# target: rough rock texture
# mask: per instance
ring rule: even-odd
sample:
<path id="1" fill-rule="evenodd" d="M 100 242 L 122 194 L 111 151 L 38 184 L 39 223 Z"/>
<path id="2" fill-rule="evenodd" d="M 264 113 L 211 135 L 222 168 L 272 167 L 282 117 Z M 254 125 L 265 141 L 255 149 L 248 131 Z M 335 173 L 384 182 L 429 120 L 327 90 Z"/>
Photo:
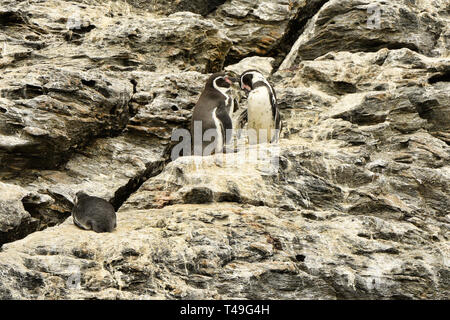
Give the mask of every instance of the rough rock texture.
<path id="1" fill-rule="evenodd" d="M 154 73 L 150 75 L 145 72 L 133 72 L 132 75 L 137 83 L 131 104 L 135 114 L 130 120 L 127 127 L 130 131 L 149 135 L 169 140 L 173 129 L 179 127 L 187 127 L 195 104 L 208 76 L 197 72 L 186 72 Z"/>
<path id="2" fill-rule="evenodd" d="M 224 70 L 234 72 L 238 75 L 240 75 L 244 72 L 251 69 L 255 69 L 261 72 L 265 77 L 269 77 L 273 71 L 273 64 L 275 59 L 270 57 L 264 57 L 252 56 L 254 57 L 249 57 L 242 59 L 239 63 L 227 66 Z"/>
<path id="3" fill-rule="evenodd" d="M 219 6 L 227 0 L 127 0 L 127 3 L 131 4 L 134 7 L 142 9 L 148 11 L 168 15 L 172 14 L 176 12 L 185 11 L 193 12 L 204 16 L 210 13 L 215 10 Z"/>
<path id="4" fill-rule="evenodd" d="M 437 47 L 439 37 L 443 34 L 444 26 L 448 26 L 448 16 L 449 4 L 445 1 L 438 1 L 431 3 L 427 0 L 417 0 L 413 6 L 410 0 L 399 1 L 367 0 L 330 0 L 320 10 L 308 23 L 302 35 L 299 37 L 281 68 L 289 68 L 304 59 L 314 59 L 332 50 L 375 51 L 381 48 L 388 48 L 392 49 L 404 47 L 428 55 L 437 55 L 439 50 L 444 54 L 448 54 L 450 49 L 447 42 L 443 44 L 443 48 Z"/>
<path id="5" fill-rule="evenodd" d="M 450 105 L 449 4 L 446 0 L 386 1 L 347 0 L 269 1 L 226 0 L 222 1 L 96 0 L 3 0 L 0 9 L 0 246 L 0 299 L 237 299 L 448 299 L 450 295 Z M 209 74 L 224 69 L 237 73 L 249 68 L 260 69 L 274 86 L 285 125 L 279 147 L 258 146 L 259 157 L 241 141 L 235 154 L 169 159 L 172 130 L 187 127 L 194 106 Z M 109 200 L 118 211 L 118 227 L 113 233 L 99 234 L 77 228 L 69 217 L 73 196 L 79 189 Z M 243 108 L 247 102 L 241 91 L 235 93 Z"/>
<path id="6" fill-rule="evenodd" d="M 214 11 L 210 16 L 222 26 L 222 28 L 233 43 L 229 54 L 226 61 L 229 63 L 237 62 L 243 58 L 248 56 L 261 55 L 275 55 L 284 56 L 289 48 L 290 43 L 304 23 L 327 1 L 325 0 L 297 0 L 293 1 L 287 0 L 261 0 L 257 1 L 247 0 L 232 0 L 226 2 Z"/>
<path id="7" fill-rule="evenodd" d="M 25 209 L 21 200 L 27 196 L 28 192 L 18 186 L 2 183 L 0 181 L 0 190 L 1 194 L 0 205 L 0 243 L 3 243 L 13 241 L 18 238 L 23 237 L 36 229 L 36 225 L 40 222 L 36 219 L 32 218 L 30 214 Z"/>

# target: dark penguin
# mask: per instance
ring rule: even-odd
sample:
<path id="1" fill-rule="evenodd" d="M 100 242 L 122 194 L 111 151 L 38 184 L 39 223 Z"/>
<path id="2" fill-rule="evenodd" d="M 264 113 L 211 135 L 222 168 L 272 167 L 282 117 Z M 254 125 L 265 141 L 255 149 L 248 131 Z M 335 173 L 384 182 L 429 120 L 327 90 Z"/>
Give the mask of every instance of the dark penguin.
<path id="1" fill-rule="evenodd" d="M 240 76 L 240 83 L 241 89 L 249 92 L 248 99 L 248 107 L 240 117 L 240 122 L 248 121 L 248 129 L 256 130 L 257 140 L 250 139 L 250 143 L 278 142 L 281 129 L 281 118 L 274 89 L 261 73 L 256 70 L 247 70 Z"/>
<path id="2" fill-rule="evenodd" d="M 234 110 L 235 102 L 231 94 L 231 88 L 232 82 L 237 80 L 228 76 L 224 73 L 215 73 L 207 81 L 204 89 L 194 109 L 191 121 L 191 133 L 194 150 L 194 155 L 209 155 L 215 152 L 223 152 L 225 145 L 231 140 L 232 121 L 230 115 Z M 201 124 L 201 132 L 199 129 L 199 124 Z"/>
<path id="3" fill-rule="evenodd" d="M 75 225 L 83 229 L 89 230 L 93 230 L 96 232 L 111 232 L 116 226 L 116 214 L 112 205 L 105 200 L 98 197 L 88 195 L 82 191 L 81 191 L 76 194 L 74 204 L 72 211 L 72 215 Z"/>

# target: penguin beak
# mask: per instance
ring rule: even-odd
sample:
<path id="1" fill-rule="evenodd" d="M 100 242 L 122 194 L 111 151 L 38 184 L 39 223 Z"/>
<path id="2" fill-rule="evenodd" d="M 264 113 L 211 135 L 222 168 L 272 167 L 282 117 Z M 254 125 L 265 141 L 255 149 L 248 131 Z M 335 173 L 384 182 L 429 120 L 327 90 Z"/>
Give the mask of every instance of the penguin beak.
<path id="1" fill-rule="evenodd" d="M 240 88 L 242 89 L 246 91 L 246 92 L 250 92 L 251 91 L 251 87 L 249 85 L 245 84 Z"/>

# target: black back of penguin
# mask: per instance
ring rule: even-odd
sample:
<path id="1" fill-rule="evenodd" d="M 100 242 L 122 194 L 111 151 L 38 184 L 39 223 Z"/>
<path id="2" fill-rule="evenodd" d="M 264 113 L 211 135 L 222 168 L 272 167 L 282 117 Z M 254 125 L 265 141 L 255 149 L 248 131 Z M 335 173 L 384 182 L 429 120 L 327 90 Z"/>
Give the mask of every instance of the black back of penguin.
<path id="1" fill-rule="evenodd" d="M 230 78 L 224 73 L 215 73 L 208 79 L 196 105 L 195 105 L 191 121 L 191 133 L 193 145 L 200 145 L 201 143 L 202 150 L 212 142 L 208 141 L 203 141 L 203 136 L 206 130 L 211 129 L 217 130 L 218 138 L 217 140 L 221 140 L 222 144 L 218 149 L 222 149 L 224 144 L 228 142 L 230 138 L 227 134 L 227 130 L 232 130 L 232 121 L 229 114 L 232 111 L 234 103 L 233 99 L 227 91 L 231 88 L 231 84 L 234 79 Z M 194 129 L 195 120 L 201 122 L 202 128 L 202 132 L 195 132 Z"/>
<path id="2" fill-rule="evenodd" d="M 72 212 L 72 216 L 75 224 L 82 229 L 93 230 L 96 232 L 112 232 L 116 225 L 116 214 L 114 208 L 110 203 L 103 199 L 98 197 L 88 195 L 83 192 L 77 192 L 75 202 Z"/>

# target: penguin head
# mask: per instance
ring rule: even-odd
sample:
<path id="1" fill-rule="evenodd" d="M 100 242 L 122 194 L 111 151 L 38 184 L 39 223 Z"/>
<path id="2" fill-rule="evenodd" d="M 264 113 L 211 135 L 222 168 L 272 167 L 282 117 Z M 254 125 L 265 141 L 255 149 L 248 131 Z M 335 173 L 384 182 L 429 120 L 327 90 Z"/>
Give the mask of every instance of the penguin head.
<path id="1" fill-rule="evenodd" d="M 231 87 L 233 82 L 236 82 L 237 80 L 229 76 L 224 73 L 214 73 L 208 80 L 206 86 L 212 88 L 213 88 L 223 93 L 226 93 Z"/>
<path id="2" fill-rule="evenodd" d="M 80 199 L 85 198 L 83 197 L 88 197 L 88 195 L 83 191 L 78 191 L 75 196 L 74 199 L 74 204 L 76 205 Z"/>
<path id="3" fill-rule="evenodd" d="M 240 85 L 241 89 L 246 91 L 248 92 L 252 90 L 255 83 L 259 81 L 265 81 L 265 79 L 263 75 L 257 70 L 248 70 L 244 72 L 243 72 L 240 77 Z"/>

